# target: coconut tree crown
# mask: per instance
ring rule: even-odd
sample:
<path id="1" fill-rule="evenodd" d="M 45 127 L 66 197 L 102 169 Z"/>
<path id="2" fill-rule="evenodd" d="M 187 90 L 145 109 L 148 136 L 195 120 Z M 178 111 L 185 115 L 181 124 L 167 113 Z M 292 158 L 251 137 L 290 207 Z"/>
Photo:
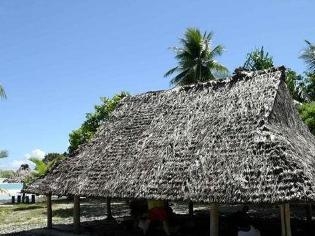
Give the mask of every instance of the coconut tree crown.
<path id="1" fill-rule="evenodd" d="M 303 51 L 300 57 L 302 59 L 303 59 L 308 67 L 308 68 L 311 73 L 315 73 L 315 44 L 310 43 L 309 41 L 305 40 L 305 41 L 307 44 L 307 46 Z"/>
<path id="2" fill-rule="evenodd" d="M 165 73 L 164 77 L 168 77 L 174 75 L 172 74 L 178 73 L 171 80 L 171 84 L 176 85 L 184 85 L 191 84 L 199 82 L 203 82 L 211 80 L 216 79 L 214 73 L 226 73 L 228 72 L 227 68 L 222 65 L 215 60 L 215 57 L 222 55 L 223 51 L 223 45 L 218 45 L 212 48 L 211 44 L 213 33 L 211 32 L 202 34 L 199 29 L 193 28 L 188 28 L 185 33 L 183 38 L 180 39 L 181 47 L 174 47 L 172 48 L 175 53 L 175 57 L 178 62 L 178 66 L 174 67 Z"/>

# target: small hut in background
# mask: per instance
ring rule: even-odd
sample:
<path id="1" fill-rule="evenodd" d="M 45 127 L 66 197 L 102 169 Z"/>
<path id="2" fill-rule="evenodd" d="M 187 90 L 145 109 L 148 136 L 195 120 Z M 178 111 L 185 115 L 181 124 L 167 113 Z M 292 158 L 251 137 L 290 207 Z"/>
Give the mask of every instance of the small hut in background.
<path id="1" fill-rule="evenodd" d="M 19 168 L 14 174 L 14 175 L 9 178 L 3 180 L 5 181 L 2 182 L 9 183 L 24 183 L 25 179 L 31 176 L 31 170 L 28 164 L 22 164 Z"/>
<path id="2" fill-rule="evenodd" d="M 169 90 L 150 92 L 125 98 L 104 124 L 100 127 L 92 141 L 81 148 L 76 156 L 66 159 L 45 177 L 28 186 L 27 192 L 40 194 L 71 195 L 75 196 L 75 212 L 79 207 L 78 196 L 156 199 L 206 203 L 210 205 L 211 228 L 210 234 L 214 236 L 218 235 L 218 205 L 223 204 L 281 204 L 282 235 L 291 235 L 289 202 L 302 203 L 315 201 L 315 139 L 300 119 L 284 81 L 285 73 L 284 68 L 275 68 L 266 71 L 250 72 L 240 72 L 230 79 L 174 88 Z"/>

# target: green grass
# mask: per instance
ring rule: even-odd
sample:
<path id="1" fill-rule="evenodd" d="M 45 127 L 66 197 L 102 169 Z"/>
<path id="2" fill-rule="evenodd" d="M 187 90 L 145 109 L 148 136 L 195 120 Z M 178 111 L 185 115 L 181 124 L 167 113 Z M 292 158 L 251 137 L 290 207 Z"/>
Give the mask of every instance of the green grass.
<path id="1" fill-rule="evenodd" d="M 12 228 L 23 225 L 42 225 L 44 228 L 46 224 L 46 203 L 37 203 L 35 204 L 21 204 L 7 205 L 9 204 L 0 205 L 0 229 Z M 63 202 L 54 201 L 52 206 L 53 208 L 53 222 L 58 224 L 59 223 L 64 223 L 67 221 L 72 222 L 72 216 L 73 204 L 70 200 L 70 202 L 61 201 Z"/>
<path id="2" fill-rule="evenodd" d="M 23 204 L 19 204 L 17 205 L 2 205 L 0 208 L 0 228 L 4 227 L 8 227 L 16 225 L 28 224 L 37 223 L 43 222 L 44 220 L 43 214 L 45 214 L 45 208 L 43 204 L 29 205 Z"/>

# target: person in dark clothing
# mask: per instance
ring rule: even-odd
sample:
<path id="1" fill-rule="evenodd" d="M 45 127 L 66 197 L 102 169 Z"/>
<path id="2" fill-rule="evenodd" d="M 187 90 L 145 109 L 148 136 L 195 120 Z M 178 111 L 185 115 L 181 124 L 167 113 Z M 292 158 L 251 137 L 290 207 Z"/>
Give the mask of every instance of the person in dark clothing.
<path id="1" fill-rule="evenodd" d="M 237 212 L 235 216 L 236 218 L 236 222 L 237 224 L 238 230 L 244 231 L 248 231 L 250 230 L 251 220 L 248 214 L 249 208 L 249 207 L 245 205 L 242 209 L 242 210 Z"/>
<path id="2" fill-rule="evenodd" d="M 250 229 L 250 218 L 247 212 L 248 212 L 249 209 L 248 206 L 244 206 L 242 209 L 230 215 L 229 220 L 229 227 L 230 225 L 229 235 L 237 236 L 239 230 L 244 231 L 249 231 Z"/>

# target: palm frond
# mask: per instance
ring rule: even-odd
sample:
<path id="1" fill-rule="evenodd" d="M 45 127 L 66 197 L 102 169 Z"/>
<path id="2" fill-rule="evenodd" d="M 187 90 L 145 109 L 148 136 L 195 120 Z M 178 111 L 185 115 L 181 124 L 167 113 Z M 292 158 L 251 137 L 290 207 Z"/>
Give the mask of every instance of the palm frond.
<path id="1" fill-rule="evenodd" d="M 212 64 L 211 69 L 217 71 L 217 72 L 228 73 L 228 69 L 226 67 L 219 63 L 215 61 L 213 61 Z"/>
<path id="2" fill-rule="evenodd" d="M 171 69 L 164 74 L 164 77 L 168 77 L 173 74 L 177 69 L 178 71 L 178 67 L 175 67 Z"/>
<path id="3" fill-rule="evenodd" d="M 216 45 L 218 46 L 214 47 L 210 53 L 211 58 L 212 57 L 221 56 L 224 50 L 224 47 L 221 45 Z"/>
<path id="4" fill-rule="evenodd" d="M 6 98 L 6 94 L 4 89 L 0 84 L 0 98 Z"/>
<path id="5" fill-rule="evenodd" d="M 259 49 L 257 48 L 251 52 L 247 54 L 247 55 L 243 68 L 249 70 L 261 70 L 270 68 L 274 66 L 273 63 L 273 59 L 269 54 L 269 53 L 265 51 L 263 46 Z"/>
<path id="6" fill-rule="evenodd" d="M 308 68 L 312 73 L 315 72 L 315 45 L 306 40 L 305 41 L 307 44 L 307 48 L 306 48 L 303 50 L 301 55 L 300 58 L 303 59 Z"/>
<path id="7" fill-rule="evenodd" d="M 171 80 L 171 84 L 177 85 L 181 82 L 180 81 L 185 79 L 188 75 L 188 73 L 190 69 L 187 69 L 183 71 L 176 76 Z"/>
<path id="8" fill-rule="evenodd" d="M 205 32 L 202 34 L 199 29 L 195 28 L 188 28 L 185 32 L 183 38 L 180 38 L 181 47 L 174 47 L 173 50 L 175 53 L 175 58 L 178 62 L 178 66 L 167 71 L 164 77 L 168 77 L 176 72 L 179 72 L 175 77 L 171 79 L 171 84 L 176 85 L 182 85 L 195 83 L 199 82 L 204 82 L 215 78 L 213 74 L 212 75 L 212 70 L 217 71 L 227 71 L 226 67 L 221 67 L 213 63 L 216 56 L 222 55 L 223 51 L 223 45 L 218 45 L 212 49 L 211 42 L 213 35 L 212 31 L 209 33 Z M 211 67 L 214 65 L 214 68 Z"/>
<path id="9" fill-rule="evenodd" d="M 48 167 L 46 163 L 42 160 L 34 157 L 32 157 L 28 159 L 35 164 L 35 167 L 36 175 L 41 176 L 45 175 L 48 169 Z"/>

